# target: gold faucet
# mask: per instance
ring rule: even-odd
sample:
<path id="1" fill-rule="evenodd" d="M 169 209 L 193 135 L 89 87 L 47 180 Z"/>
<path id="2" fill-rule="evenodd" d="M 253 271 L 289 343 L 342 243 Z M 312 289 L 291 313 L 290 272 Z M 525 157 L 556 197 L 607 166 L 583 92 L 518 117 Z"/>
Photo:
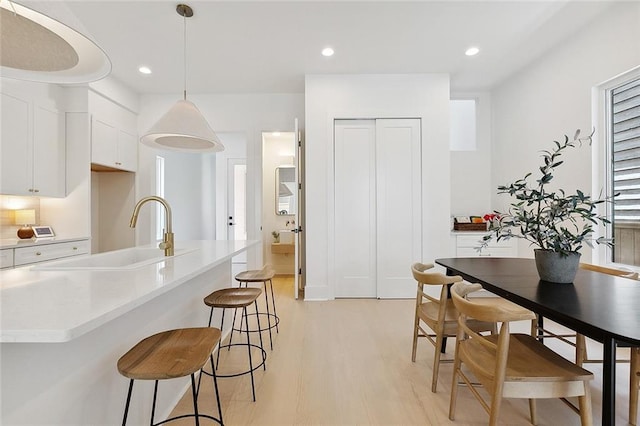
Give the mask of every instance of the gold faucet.
<path id="1" fill-rule="evenodd" d="M 164 256 L 174 256 L 174 235 L 172 231 L 172 227 L 171 210 L 169 204 L 163 198 L 156 196 L 149 196 L 141 199 L 134 208 L 133 214 L 130 221 L 130 227 L 135 229 L 140 208 L 145 203 L 149 201 L 156 201 L 163 205 L 165 210 L 165 227 L 163 231 L 163 242 L 159 244 L 159 248 L 164 250 Z"/>

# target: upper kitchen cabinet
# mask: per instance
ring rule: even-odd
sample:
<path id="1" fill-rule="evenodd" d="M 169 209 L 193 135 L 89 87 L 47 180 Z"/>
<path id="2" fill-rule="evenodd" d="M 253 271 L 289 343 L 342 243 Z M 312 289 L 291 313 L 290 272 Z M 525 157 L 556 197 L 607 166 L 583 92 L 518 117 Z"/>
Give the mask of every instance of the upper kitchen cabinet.
<path id="1" fill-rule="evenodd" d="M 134 172 L 137 170 L 137 136 L 120 128 L 117 124 L 110 123 L 93 115 L 92 119 L 91 136 L 91 161 L 95 169 L 101 169 L 94 165 L 103 166 L 108 168 Z"/>
<path id="2" fill-rule="evenodd" d="M 0 193 L 10 195 L 32 195 L 50 197 L 65 197 L 65 186 L 66 154 L 64 113 L 56 108 L 54 100 L 28 90 L 20 91 L 3 81 L 1 104 L 0 177 Z"/>

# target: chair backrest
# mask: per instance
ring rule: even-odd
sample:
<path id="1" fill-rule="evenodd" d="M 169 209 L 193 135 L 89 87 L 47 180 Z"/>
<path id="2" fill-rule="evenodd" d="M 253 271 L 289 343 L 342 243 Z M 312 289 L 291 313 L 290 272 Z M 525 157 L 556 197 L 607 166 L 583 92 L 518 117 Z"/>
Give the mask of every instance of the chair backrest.
<path id="1" fill-rule="evenodd" d="M 586 263 L 580 263 L 580 268 L 582 269 L 594 271 L 611 275 L 618 276 L 635 280 L 639 280 L 640 278 L 638 273 L 630 270 L 607 267 Z"/>
<path id="2" fill-rule="evenodd" d="M 432 264 L 424 264 L 419 262 L 413 264 L 411 268 L 414 279 L 420 283 L 424 284 L 433 285 L 443 285 L 452 284 L 456 282 L 462 281 L 462 277 L 458 276 L 448 276 L 443 274 L 439 272 L 425 272 L 428 270 L 433 268 L 435 266 Z"/>
<path id="3" fill-rule="evenodd" d="M 465 282 L 458 282 L 451 287 L 451 294 L 454 304 L 461 315 L 482 321 L 507 323 L 512 321 L 529 320 L 535 319 L 535 314 L 531 311 L 515 304 L 507 302 L 498 304 L 490 298 L 476 298 L 468 299 L 466 296 L 470 293 L 481 290 L 483 287 L 479 284 L 473 284 Z"/>

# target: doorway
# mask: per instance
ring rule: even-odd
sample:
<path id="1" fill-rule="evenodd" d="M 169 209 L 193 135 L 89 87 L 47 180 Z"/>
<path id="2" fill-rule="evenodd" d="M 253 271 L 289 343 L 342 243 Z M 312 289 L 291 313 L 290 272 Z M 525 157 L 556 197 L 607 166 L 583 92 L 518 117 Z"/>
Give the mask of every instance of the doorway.
<path id="1" fill-rule="evenodd" d="M 301 275 L 300 259 L 302 254 L 300 240 L 302 200 L 301 200 L 302 186 L 300 182 L 299 145 L 299 132 L 262 132 L 262 180 L 263 186 L 262 195 L 262 227 L 263 255 L 264 263 L 272 266 L 277 275 L 294 277 L 294 287 L 291 289 L 296 299 L 302 286 L 299 279 Z"/>

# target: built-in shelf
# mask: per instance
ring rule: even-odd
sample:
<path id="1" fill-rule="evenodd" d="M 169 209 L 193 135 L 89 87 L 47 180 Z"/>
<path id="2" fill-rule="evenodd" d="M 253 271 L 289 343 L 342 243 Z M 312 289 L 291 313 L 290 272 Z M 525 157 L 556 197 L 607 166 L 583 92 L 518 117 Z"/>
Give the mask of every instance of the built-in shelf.
<path id="1" fill-rule="evenodd" d="M 274 254 L 290 254 L 295 252 L 295 245 L 292 243 L 272 243 L 271 246 L 271 252 Z"/>

